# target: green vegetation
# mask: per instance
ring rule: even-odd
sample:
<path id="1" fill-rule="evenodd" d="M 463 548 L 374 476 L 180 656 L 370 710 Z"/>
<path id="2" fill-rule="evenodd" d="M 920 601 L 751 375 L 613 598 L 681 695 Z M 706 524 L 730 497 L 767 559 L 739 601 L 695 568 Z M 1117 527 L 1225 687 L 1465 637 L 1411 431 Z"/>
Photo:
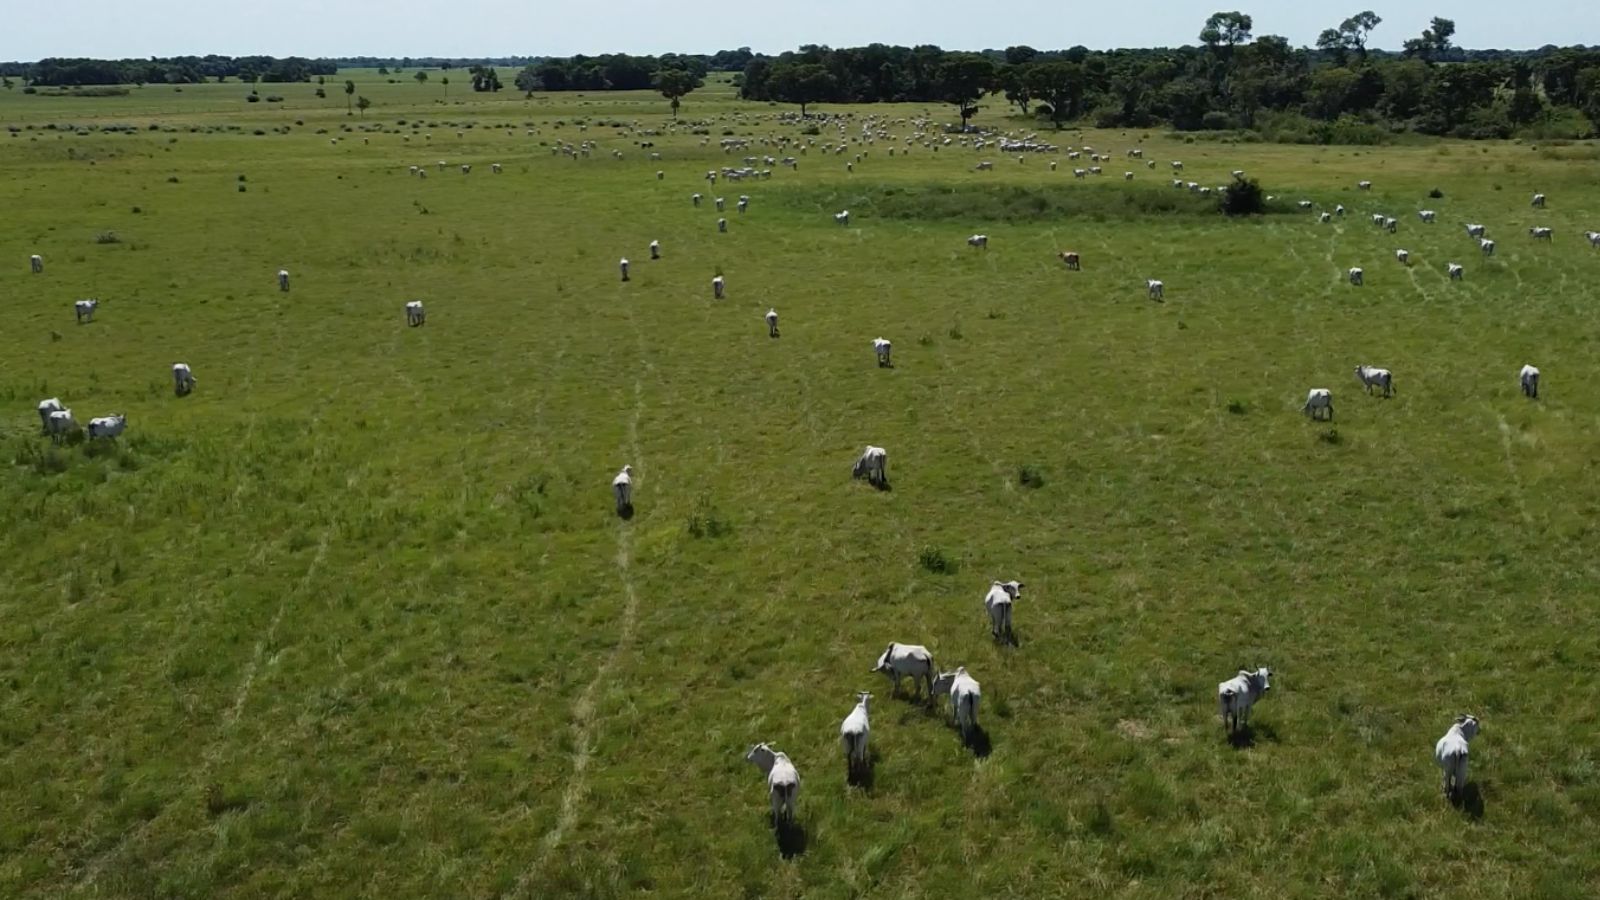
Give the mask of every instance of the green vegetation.
<path id="1" fill-rule="evenodd" d="M 275 88 L 285 102 L 249 104 L 237 81 L 86 99 L 0 90 L 0 274 L 7 310 L 0 343 L 0 751 L 0 896 L 21 898 L 809 896 L 1559 897 L 1600 894 L 1596 571 L 1597 265 L 1580 232 L 1600 227 L 1594 144 L 1426 141 L 1378 149 L 1194 142 L 1121 129 L 1062 136 L 1119 156 L 1137 143 L 1159 168 L 1079 183 L 1038 156 L 980 173 L 960 146 L 888 156 L 881 140 L 854 170 L 812 148 L 798 168 L 726 189 L 753 199 L 724 235 L 688 199 L 724 156 L 718 138 L 795 134 L 801 126 L 712 72 L 675 128 L 660 93 L 441 92 L 345 69 L 322 99 L 311 82 Z M 889 641 L 927 643 L 943 667 L 965 664 L 982 683 L 989 755 L 977 759 L 935 710 L 894 698 L 868 667 Z M 1277 201 L 1349 206 L 1348 219 L 1320 226 L 1311 212 L 1231 217 L 1169 185 L 1171 159 L 1213 187 L 1241 168 Z M 741 758 L 763 739 L 799 764 L 804 853 L 780 858 L 759 773 Z M 1229 747 L 1216 718 L 1214 686 L 1244 664 L 1272 666 L 1274 690 L 1255 711 L 1255 746 Z M 1431 746 L 1460 711 L 1482 717 L 1465 808 L 1442 801 Z M 116 445 L 41 439 L 34 404 L 56 395 L 86 418 L 126 411 L 129 433 Z M 836 728 L 860 689 L 874 690 L 871 786 L 848 788 Z M 1014 649 L 991 640 L 980 602 L 991 578 L 1024 579 Z M 851 481 L 849 465 L 867 442 L 889 449 L 892 492 Z M 956 121 L 955 107 L 929 102 L 851 108 L 859 116 Z M 607 483 L 624 462 L 635 466 L 637 517 L 618 522 Z M 1358 362 L 1393 368 L 1397 397 L 1367 398 L 1350 372 Z M 1311 386 L 1335 391 L 1337 422 L 1309 424 L 1298 409 Z M 1482 261 L 1458 223 L 1488 222 L 1498 255 Z M 1543 400 L 1520 397 L 1515 372 L 1528 361 L 1544 369 Z M 373 102 L 364 120 L 337 108 L 345 78 Z M 200 380 L 193 396 L 174 398 L 169 367 L 181 359 Z M 896 341 L 894 369 L 873 365 L 870 338 Z M 72 323 L 73 299 L 102 299 L 93 325 Z M 589 159 L 552 155 L 553 143 L 595 140 Z M 1404 217 L 1396 237 L 1365 222 L 1375 210 Z M 428 325 L 406 328 L 404 301 L 428 303 Z M 1166 303 L 1146 301 L 1143 278 L 1164 279 Z M 1524 239 L 1532 222 L 1556 227 L 1552 244 Z M 780 311 L 784 336 L 768 339 L 762 313 Z M 706 282 L 721 270 L 729 298 L 713 302 Z"/>

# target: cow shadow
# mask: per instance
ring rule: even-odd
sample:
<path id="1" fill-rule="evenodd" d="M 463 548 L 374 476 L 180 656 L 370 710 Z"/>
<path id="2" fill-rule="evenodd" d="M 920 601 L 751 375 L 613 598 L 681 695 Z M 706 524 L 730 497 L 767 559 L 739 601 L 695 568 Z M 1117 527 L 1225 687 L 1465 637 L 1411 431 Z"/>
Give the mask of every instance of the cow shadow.
<path id="1" fill-rule="evenodd" d="M 1228 743 L 1236 750 L 1248 749 L 1255 746 L 1259 741 L 1277 742 L 1278 737 L 1271 725 L 1267 724 L 1258 725 L 1246 724 L 1228 734 Z"/>
<path id="2" fill-rule="evenodd" d="M 881 492 L 890 492 L 893 490 L 890 483 L 886 478 L 884 480 L 872 483 L 877 490 Z"/>
<path id="3" fill-rule="evenodd" d="M 969 732 L 963 735 L 963 743 L 973 754 L 976 759 L 987 759 L 992 753 L 993 747 L 991 739 L 987 731 L 980 725 L 975 725 Z"/>
<path id="4" fill-rule="evenodd" d="M 1014 649 L 1020 649 L 1021 645 L 1020 640 L 1014 630 L 1003 634 L 992 634 L 993 639 L 996 644 L 1001 647 L 1010 647 Z"/>
<path id="5" fill-rule="evenodd" d="M 1451 804 L 1469 818 L 1475 820 L 1481 820 L 1485 813 L 1484 795 L 1478 781 L 1469 781 L 1451 800 Z"/>
<path id="6" fill-rule="evenodd" d="M 875 767 L 878 760 L 878 753 L 869 746 L 868 757 L 864 764 L 857 766 L 846 760 L 847 769 L 846 778 L 847 786 L 858 788 L 869 793 L 873 791 L 875 784 Z"/>
<path id="7" fill-rule="evenodd" d="M 773 829 L 776 846 L 782 858 L 791 859 L 802 855 L 806 852 L 808 843 L 808 836 L 804 826 L 797 821 L 784 822 L 780 820 Z"/>
<path id="8" fill-rule="evenodd" d="M 635 513 L 634 507 L 631 503 L 619 507 L 617 511 L 618 517 L 627 522 L 633 518 Z"/>

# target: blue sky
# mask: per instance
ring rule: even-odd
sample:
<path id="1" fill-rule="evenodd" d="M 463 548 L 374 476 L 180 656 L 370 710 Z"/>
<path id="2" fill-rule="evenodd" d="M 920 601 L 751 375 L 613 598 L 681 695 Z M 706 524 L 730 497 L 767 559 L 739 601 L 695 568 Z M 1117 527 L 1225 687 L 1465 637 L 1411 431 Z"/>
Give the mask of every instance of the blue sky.
<path id="1" fill-rule="evenodd" d="M 848 46 L 874 42 L 970 49 L 1026 44 L 1042 49 L 1072 47 L 1171 46 L 1194 42 L 1206 16 L 1224 6 L 1216 0 L 1148 0 L 1088 3 L 1036 0 L 973 3 L 945 0 L 703 0 L 683 4 L 649 0 L 470 2 L 439 0 L 283 0 L 258 4 L 236 0 L 72 0 L 64 7 L 29 6 L 12 11 L 0 33 L 0 59 L 31 60 L 46 56 L 131 57 L 212 52 L 226 54 L 423 56 L 567 55 L 580 52 L 706 52 L 743 46 L 772 53 L 807 43 Z M 1592 0 L 1430 0 L 1398 0 L 1370 6 L 1385 20 L 1371 38 L 1374 47 L 1396 48 L 1439 14 L 1457 21 L 1457 45 L 1476 48 L 1532 48 L 1547 44 L 1600 44 L 1600 6 Z M 1294 45 L 1311 45 L 1320 31 L 1367 7 L 1358 2 L 1335 6 L 1296 0 L 1259 0 L 1238 7 L 1254 17 L 1256 34 L 1282 34 Z"/>

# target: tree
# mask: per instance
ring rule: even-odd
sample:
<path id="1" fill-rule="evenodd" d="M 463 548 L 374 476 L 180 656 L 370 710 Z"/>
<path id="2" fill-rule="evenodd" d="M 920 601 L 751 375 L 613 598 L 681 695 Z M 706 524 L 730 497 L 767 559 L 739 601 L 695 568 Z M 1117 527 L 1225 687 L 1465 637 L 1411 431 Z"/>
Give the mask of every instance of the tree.
<path id="1" fill-rule="evenodd" d="M 351 114 L 351 99 L 355 93 L 356 87 L 353 81 L 347 79 L 345 83 L 344 92 L 347 97 L 347 115 Z"/>
<path id="2" fill-rule="evenodd" d="M 1004 54 L 1006 65 L 1021 66 L 1031 63 L 1038 55 L 1039 51 L 1027 45 L 1019 45 L 1006 48 Z"/>
<path id="3" fill-rule="evenodd" d="M 5 89 L 9 90 L 14 89 L 15 85 L 11 78 L 7 77 L 0 77 L 0 83 Z"/>
<path id="4" fill-rule="evenodd" d="M 448 97 L 448 87 L 450 83 L 450 80 L 448 76 L 441 76 L 440 82 L 444 90 L 444 96 L 446 100 Z"/>
<path id="5" fill-rule="evenodd" d="M 1221 57 L 1225 59 L 1230 58 L 1236 45 L 1250 42 L 1253 23 L 1251 16 L 1237 11 L 1213 13 L 1208 19 L 1199 35 L 1199 39 Z"/>
<path id="6" fill-rule="evenodd" d="M 527 66 L 518 73 L 514 80 L 514 85 L 525 93 L 525 98 L 531 98 L 532 94 L 538 89 L 541 83 L 539 76 L 533 66 Z"/>
<path id="7" fill-rule="evenodd" d="M 1031 87 L 1026 78 L 1027 65 L 1007 64 L 1000 67 L 997 72 L 997 82 L 1002 87 L 1006 100 L 1018 107 L 1022 115 L 1027 116 L 1033 98 Z"/>
<path id="8" fill-rule="evenodd" d="M 1370 34 L 1383 20 L 1370 9 L 1359 13 L 1343 21 L 1339 28 L 1341 34 L 1345 35 L 1347 46 L 1355 50 L 1360 59 L 1364 62 L 1367 57 L 1366 43 Z"/>
<path id="9" fill-rule="evenodd" d="M 806 116 L 806 105 L 831 99 L 837 95 L 838 79 L 822 65 L 805 63 L 780 62 L 772 67 L 767 78 L 767 92 L 769 97 L 780 102 L 794 103 L 800 105 L 802 117 Z"/>
<path id="10" fill-rule="evenodd" d="M 380 66 L 378 69 L 378 74 L 386 76 L 390 73 L 389 72 L 388 68 L 384 66 Z"/>
<path id="11" fill-rule="evenodd" d="M 1346 36 L 1338 29 L 1330 28 L 1322 31 L 1318 37 L 1316 43 L 1317 48 L 1333 57 L 1335 65 L 1344 66 L 1348 64 L 1348 49 L 1346 43 Z"/>
<path id="12" fill-rule="evenodd" d="M 492 92 L 500 90 L 502 86 L 496 71 L 493 67 L 479 66 L 473 66 L 468 70 L 471 76 L 472 88 L 475 92 Z"/>
<path id="13" fill-rule="evenodd" d="M 1451 41 L 1456 27 L 1454 21 L 1435 16 L 1431 21 L 1430 27 L 1424 30 L 1420 37 L 1405 41 L 1403 47 L 1405 55 L 1421 58 L 1426 62 L 1432 62 L 1441 58 L 1451 47 Z"/>
<path id="14" fill-rule="evenodd" d="M 1028 66 L 1023 76 L 1033 98 L 1049 106 L 1052 121 L 1059 130 L 1063 121 L 1076 118 L 1082 113 L 1081 106 L 1086 84 L 1083 68 L 1079 64 L 1063 61 L 1053 61 Z"/>
<path id="15" fill-rule="evenodd" d="M 1583 69 L 1577 73 L 1575 80 L 1578 106 L 1590 120 L 1593 130 L 1600 133 L 1600 67 L 1592 67 Z"/>
<path id="16" fill-rule="evenodd" d="M 413 75 L 413 79 L 420 85 L 424 84 L 428 79 L 427 71 L 419 70 Z"/>
<path id="17" fill-rule="evenodd" d="M 356 106 L 361 111 L 363 118 L 365 110 L 371 106 L 371 101 L 364 96 L 357 97 Z"/>
<path id="18" fill-rule="evenodd" d="M 996 78 L 996 67 L 992 61 L 980 55 L 967 53 L 963 54 L 950 54 L 937 70 L 936 82 L 941 101 L 958 106 L 964 131 L 967 127 L 968 120 L 977 112 L 977 101 L 993 89 Z"/>
<path id="19" fill-rule="evenodd" d="M 665 97 L 669 99 L 674 118 L 676 119 L 682 98 L 700 86 L 704 82 L 689 71 L 675 68 L 669 68 L 656 71 L 652 80 L 655 88 Z"/>

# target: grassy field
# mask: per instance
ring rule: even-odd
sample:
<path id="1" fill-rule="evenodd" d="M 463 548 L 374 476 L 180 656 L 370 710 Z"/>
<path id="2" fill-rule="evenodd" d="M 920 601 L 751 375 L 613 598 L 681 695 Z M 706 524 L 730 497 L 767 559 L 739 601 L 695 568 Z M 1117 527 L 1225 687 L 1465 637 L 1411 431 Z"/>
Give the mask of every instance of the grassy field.
<path id="1" fill-rule="evenodd" d="M 1580 237 L 1600 225 L 1597 148 L 1448 143 L 1368 149 L 1184 143 L 1153 133 L 1062 133 L 1118 155 L 1102 180 L 958 148 L 888 157 L 884 140 L 853 171 L 814 150 L 767 181 L 705 187 L 721 137 L 795 134 L 717 84 L 684 100 L 684 123 L 705 120 L 711 138 L 661 131 L 653 163 L 618 120 L 664 130 L 666 103 L 652 95 L 481 98 L 409 82 L 360 73 L 365 117 L 290 85 L 283 110 L 244 102 L 242 85 L 139 89 L 113 99 L 0 95 L 0 295 L 0 693 L 0 896 L 33 898 L 746 896 L 1591 897 L 1600 892 L 1597 712 L 1600 468 L 1600 257 Z M 889 641 L 929 644 L 943 669 L 964 663 L 982 683 L 990 754 L 976 757 L 936 710 L 894 698 L 870 666 Z M 1243 222 L 1199 211 L 1169 188 L 1169 159 L 1208 185 L 1243 167 L 1280 198 L 1281 212 Z M 742 756 L 759 739 L 788 752 L 800 767 L 799 834 L 776 846 L 760 775 Z M 1230 747 L 1215 717 L 1215 684 L 1246 664 L 1276 671 L 1249 748 Z M 49 447 L 33 408 L 54 395 L 86 418 L 125 411 L 130 429 L 117 447 Z M 1445 804 L 1430 751 L 1454 714 L 1481 716 L 1467 804 Z M 836 730 L 859 688 L 874 690 L 872 785 L 848 787 Z M 1015 649 L 991 642 L 979 602 L 992 578 L 1025 580 Z M 888 447 L 894 491 L 878 493 L 846 477 L 863 444 Z M 607 483 L 624 462 L 635 466 L 637 518 L 616 520 Z M 1351 374 L 1357 362 L 1391 367 L 1399 395 L 1369 399 Z M 1298 407 L 1311 386 L 1334 389 L 1337 422 L 1309 424 Z M 1159 166 L 1124 184 L 1122 151 L 1140 142 Z M 1487 222 L 1500 251 L 1483 261 L 1460 225 Z M 1301 197 L 1352 212 L 1328 226 L 1291 207 Z M 689 197 L 728 195 L 728 234 Z M 1541 402 L 1518 395 L 1521 364 L 1544 370 Z M 169 367 L 192 364 L 198 391 L 173 398 Z M 596 140 L 590 159 L 552 156 L 550 142 Z M 895 340 L 896 368 L 873 366 L 870 339 Z M 100 297 L 96 322 L 75 326 L 71 301 Z M 427 327 L 405 328 L 403 302 L 427 302 Z M 474 163 L 417 180 L 408 164 Z M 1145 300 L 1143 277 L 1165 281 L 1166 303 Z M 1401 219 L 1396 236 L 1371 227 L 1373 211 Z M 784 335 L 771 341 L 760 317 L 774 306 Z M 1085 265 L 1069 274 L 1053 255 L 1070 247 Z M 1551 245 L 1527 238 L 1532 223 L 1556 228 Z M 848 110 L 915 117 L 921 106 Z"/>

